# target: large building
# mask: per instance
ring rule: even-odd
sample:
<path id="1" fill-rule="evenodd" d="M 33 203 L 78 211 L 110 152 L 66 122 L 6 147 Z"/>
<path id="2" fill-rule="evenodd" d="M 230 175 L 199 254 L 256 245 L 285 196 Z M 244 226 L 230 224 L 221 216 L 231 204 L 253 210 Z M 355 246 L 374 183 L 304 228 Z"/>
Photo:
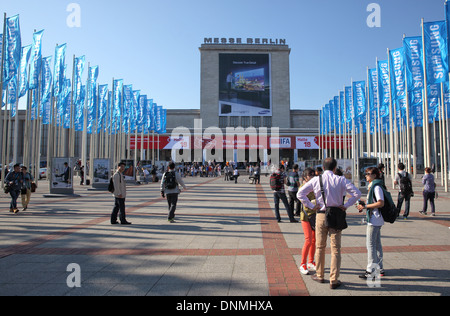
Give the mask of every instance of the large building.
<path id="1" fill-rule="evenodd" d="M 201 56 L 201 69 L 200 110 L 167 110 L 168 134 L 176 127 L 185 126 L 194 132 L 194 119 L 200 119 L 202 130 L 212 127 L 218 127 L 222 132 L 224 139 L 227 129 L 241 127 L 250 134 L 253 127 L 258 132 L 260 128 L 267 128 L 270 139 L 271 128 L 277 127 L 279 136 L 277 143 L 280 159 L 286 159 L 290 161 L 316 159 L 319 151 L 318 136 L 319 115 L 317 110 L 292 110 L 290 99 L 290 64 L 289 59 L 291 50 L 284 39 L 250 38 L 245 39 L 237 38 L 205 38 L 203 43 L 199 49 Z M 251 134 L 247 139 L 245 160 L 251 159 L 248 152 L 250 145 Z M 274 142 L 269 140 L 269 146 L 266 150 L 271 148 Z M 263 160 L 263 155 L 260 151 L 258 159 Z M 168 157 L 169 153 L 165 152 L 163 157 Z M 224 152 L 222 160 L 227 160 Z M 197 160 L 193 155 L 192 160 Z M 224 140 L 224 149 L 226 144 Z"/>

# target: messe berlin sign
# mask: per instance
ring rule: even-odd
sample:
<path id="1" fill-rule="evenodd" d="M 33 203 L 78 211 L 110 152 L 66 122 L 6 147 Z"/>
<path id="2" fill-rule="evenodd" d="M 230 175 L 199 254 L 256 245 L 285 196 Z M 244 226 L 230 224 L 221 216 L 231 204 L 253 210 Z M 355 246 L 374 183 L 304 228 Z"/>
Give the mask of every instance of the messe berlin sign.
<path id="1" fill-rule="evenodd" d="M 205 36 L 204 40 L 204 44 L 218 44 L 227 45 L 225 44 L 234 45 L 238 44 L 257 45 L 286 45 L 286 39 L 259 38 L 224 38 L 226 37 L 218 38 L 219 37 L 213 38 L 206 38 Z"/>

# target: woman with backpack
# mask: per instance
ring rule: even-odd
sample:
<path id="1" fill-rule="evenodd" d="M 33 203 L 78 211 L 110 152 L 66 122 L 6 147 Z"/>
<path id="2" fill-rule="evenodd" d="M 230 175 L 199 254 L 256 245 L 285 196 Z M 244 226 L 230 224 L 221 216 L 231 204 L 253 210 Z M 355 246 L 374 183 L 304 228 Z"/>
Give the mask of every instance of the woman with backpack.
<path id="1" fill-rule="evenodd" d="M 359 213 L 366 209 L 367 222 L 366 239 L 366 243 L 368 254 L 368 264 L 363 274 L 359 276 L 360 278 L 367 279 L 375 277 L 373 273 L 378 272 L 382 276 L 384 275 L 383 264 L 383 253 L 381 241 L 381 229 L 384 224 L 384 220 L 381 212 L 379 209 L 384 206 L 384 194 L 380 170 L 375 167 L 366 168 L 365 175 L 366 179 L 369 183 L 368 187 L 369 191 L 366 202 L 360 200 L 357 206 Z"/>

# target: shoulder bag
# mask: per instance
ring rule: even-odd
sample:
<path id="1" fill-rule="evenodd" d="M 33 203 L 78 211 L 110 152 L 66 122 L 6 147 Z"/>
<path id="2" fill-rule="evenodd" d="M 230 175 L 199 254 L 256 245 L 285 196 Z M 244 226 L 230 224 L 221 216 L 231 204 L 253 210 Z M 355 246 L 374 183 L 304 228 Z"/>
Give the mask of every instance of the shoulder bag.
<path id="1" fill-rule="evenodd" d="M 346 212 L 341 209 L 342 208 L 336 207 L 327 207 L 326 202 L 326 196 L 323 188 L 322 175 L 320 175 L 319 178 L 321 191 L 324 202 L 326 208 L 325 215 L 326 216 L 325 225 L 329 228 L 331 228 L 337 230 L 343 230 L 347 228 L 348 226 L 346 220 Z"/>

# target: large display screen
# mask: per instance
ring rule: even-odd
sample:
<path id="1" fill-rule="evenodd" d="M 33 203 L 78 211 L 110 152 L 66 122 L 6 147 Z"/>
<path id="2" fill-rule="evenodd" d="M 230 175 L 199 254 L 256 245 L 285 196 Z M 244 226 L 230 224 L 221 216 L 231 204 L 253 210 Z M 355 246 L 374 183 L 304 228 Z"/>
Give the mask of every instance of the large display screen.
<path id="1" fill-rule="evenodd" d="M 271 87 L 271 83 L 270 54 L 224 54 L 219 54 L 219 116 L 272 116 Z"/>

